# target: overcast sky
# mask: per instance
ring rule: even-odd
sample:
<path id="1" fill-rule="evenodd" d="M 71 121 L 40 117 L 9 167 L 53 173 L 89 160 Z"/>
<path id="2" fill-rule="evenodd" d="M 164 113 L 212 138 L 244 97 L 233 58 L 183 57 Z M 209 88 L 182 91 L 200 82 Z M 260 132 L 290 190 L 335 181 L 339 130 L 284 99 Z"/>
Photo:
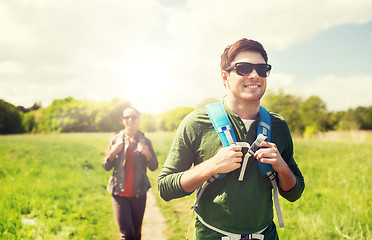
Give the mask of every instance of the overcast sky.
<path id="1" fill-rule="evenodd" d="M 195 106 L 207 98 L 221 98 L 226 94 L 219 73 L 220 56 L 225 47 L 244 37 L 257 40 L 263 44 L 267 51 L 273 68 L 268 81 L 268 88 L 274 90 L 281 89 L 285 92 L 306 98 L 312 95 L 320 96 L 331 111 L 372 105 L 372 0 L 267 0 L 263 1 L 231 0 L 145 0 L 138 1 L 114 0 L 10 0 L 0 0 L 0 98 L 16 105 L 30 106 L 39 101 L 46 108 L 53 100 L 69 97 L 99 101 L 119 97 L 128 100 L 143 113 L 160 113 L 178 106 Z"/>

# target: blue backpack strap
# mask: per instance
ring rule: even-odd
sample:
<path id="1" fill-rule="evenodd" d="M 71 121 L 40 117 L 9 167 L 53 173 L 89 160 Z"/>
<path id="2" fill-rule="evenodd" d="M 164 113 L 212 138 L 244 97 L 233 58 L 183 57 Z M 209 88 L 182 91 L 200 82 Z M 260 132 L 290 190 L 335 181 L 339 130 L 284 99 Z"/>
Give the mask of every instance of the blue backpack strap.
<path id="1" fill-rule="evenodd" d="M 221 102 L 215 102 L 217 103 L 213 103 L 206 105 L 206 109 L 208 114 L 217 133 L 222 143 L 223 147 L 227 147 L 236 142 L 236 137 L 233 128 L 224 108 Z M 222 173 L 218 174 L 217 179 L 221 179 L 228 174 L 226 173 Z"/>
<path id="2" fill-rule="evenodd" d="M 271 141 L 271 118 L 269 112 L 264 107 L 260 106 L 259 112 L 261 117 L 261 120 L 259 124 L 258 128 L 257 137 L 260 133 L 266 136 L 268 142 Z"/>
<path id="3" fill-rule="evenodd" d="M 259 112 L 261 117 L 258 128 L 257 135 L 262 134 L 266 136 L 267 138 L 267 142 L 271 141 L 271 118 L 269 113 L 264 107 L 260 106 Z M 275 174 L 275 171 L 270 164 L 264 163 L 257 161 L 260 170 L 262 175 L 266 177 L 270 178 L 270 175 Z"/>
<path id="4" fill-rule="evenodd" d="M 276 181 L 276 173 L 274 169 L 273 170 L 272 165 L 264 163 L 257 161 L 260 170 L 262 175 L 266 177 L 271 181 L 273 188 L 273 198 L 279 225 L 280 228 L 284 228 L 284 223 L 282 214 L 278 197 L 278 189 Z M 261 106 L 260 105 L 260 110 L 261 120 L 259 124 L 258 130 L 258 134 L 262 133 L 264 135 L 267 137 L 267 142 L 271 141 L 271 118 L 269 113 L 266 109 Z"/>
<path id="5" fill-rule="evenodd" d="M 236 142 L 236 137 L 234 131 L 227 115 L 223 106 L 221 102 L 215 102 L 217 103 L 212 103 L 207 105 L 206 108 L 208 114 L 217 133 L 220 138 L 221 141 L 224 148 L 225 147 L 232 145 L 231 144 Z"/>
<path id="6" fill-rule="evenodd" d="M 233 129 L 229 119 L 223 106 L 221 102 L 212 103 L 207 105 L 206 108 L 207 112 L 218 135 L 224 147 L 230 146 L 231 144 L 236 142 L 236 137 Z M 264 107 L 260 106 L 259 112 L 261 117 L 258 128 L 257 132 L 257 136 L 261 134 L 265 135 L 267 138 L 266 142 L 271 140 L 271 118 L 269 113 Z M 262 175 L 269 178 L 270 175 L 275 174 L 275 172 L 270 164 L 262 163 L 258 161 L 257 162 Z M 227 174 L 220 174 L 218 178 L 219 179 Z"/>

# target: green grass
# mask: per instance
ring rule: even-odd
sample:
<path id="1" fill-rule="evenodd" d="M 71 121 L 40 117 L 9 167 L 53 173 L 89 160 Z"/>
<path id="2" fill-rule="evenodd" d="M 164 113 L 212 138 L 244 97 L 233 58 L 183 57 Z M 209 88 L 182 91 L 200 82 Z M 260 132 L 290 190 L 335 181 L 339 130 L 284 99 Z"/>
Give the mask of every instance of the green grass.
<path id="1" fill-rule="evenodd" d="M 331 139 L 322 140 L 312 139 L 308 140 L 302 139 L 295 139 L 295 158 L 301 169 L 305 178 L 306 187 L 301 199 L 294 203 L 285 202 L 283 198 L 281 202 L 284 218 L 287 227 L 279 232 L 282 239 L 348 239 L 366 239 L 370 240 L 372 237 L 372 227 L 370 218 L 372 214 L 371 208 L 372 204 L 372 182 L 368 179 L 371 175 L 372 165 L 372 133 L 369 133 L 367 138 L 363 142 L 355 141 L 348 135 L 335 141 Z"/>
<path id="2" fill-rule="evenodd" d="M 110 134 L 61 134 L 59 135 L 24 135 L 0 136 L 0 162 L 1 166 L 0 175 L 1 182 L 0 191 L 0 235 L 1 239 L 115 239 L 118 235 L 112 214 L 110 197 L 105 188 L 109 173 L 103 170 L 100 165 Z M 36 225 L 22 225 L 22 219 L 33 219 Z"/>
<path id="3" fill-rule="evenodd" d="M 111 198 L 105 188 L 111 172 L 104 171 L 101 164 L 111 133 L 75 133 L 77 134 L 23 135 L 0 136 L 0 239 L 118 239 L 118 232 L 112 215 Z M 372 132 L 363 132 L 362 137 L 353 133 L 340 133 L 330 138 L 304 139 L 295 138 L 295 158 L 305 178 L 306 188 L 301 199 L 293 203 L 289 203 L 282 198 L 280 200 L 286 227 L 278 230 L 281 239 L 372 239 L 372 211 L 372 184 L 369 178 L 372 166 Z M 170 240 L 184 239 L 191 219 L 193 196 L 166 202 L 159 197 L 157 186 L 158 169 L 154 172 L 148 171 L 154 194 L 166 218 L 168 236 Z M 146 134 L 152 141 L 161 167 L 167 155 L 174 133 L 155 132 Z M 34 225 L 22 225 L 22 219 L 31 219 L 35 221 Z"/>

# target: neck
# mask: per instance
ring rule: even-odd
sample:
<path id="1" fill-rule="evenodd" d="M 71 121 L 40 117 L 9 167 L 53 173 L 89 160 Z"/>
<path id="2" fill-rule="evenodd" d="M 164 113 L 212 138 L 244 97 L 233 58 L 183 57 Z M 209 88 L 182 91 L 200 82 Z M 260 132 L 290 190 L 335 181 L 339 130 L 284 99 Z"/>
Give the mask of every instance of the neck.
<path id="1" fill-rule="evenodd" d="M 241 119 L 245 119 L 254 120 L 257 118 L 259 112 L 260 102 L 261 101 L 241 101 L 231 98 L 227 97 L 226 103 L 230 110 L 237 114 Z"/>
<path id="2" fill-rule="evenodd" d="M 125 132 L 125 134 L 130 138 L 134 138 L 135 135 L 137 131 L 131 129 L 127 129 L 126 127 Z"/>

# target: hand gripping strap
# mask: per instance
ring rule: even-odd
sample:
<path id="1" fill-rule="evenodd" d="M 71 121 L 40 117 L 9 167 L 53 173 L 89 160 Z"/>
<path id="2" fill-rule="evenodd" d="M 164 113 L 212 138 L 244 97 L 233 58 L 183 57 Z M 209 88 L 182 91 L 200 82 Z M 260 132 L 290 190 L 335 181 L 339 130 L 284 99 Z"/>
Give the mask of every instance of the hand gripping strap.
<path id="1" fill-rule="evenodd" d="M 232 127 L 229 119 L 223 107 L 222 103 L 218 102 L 215 103 L 207 104 L 206 109 L 208 114 L 217 133 L 222 143 L 223 147 L 227 147 L 236 142 L 236 137 L 234 131 Z M 217 179 L 220 179 L 224 177 L 228 173 L 219 173 Z"/>

